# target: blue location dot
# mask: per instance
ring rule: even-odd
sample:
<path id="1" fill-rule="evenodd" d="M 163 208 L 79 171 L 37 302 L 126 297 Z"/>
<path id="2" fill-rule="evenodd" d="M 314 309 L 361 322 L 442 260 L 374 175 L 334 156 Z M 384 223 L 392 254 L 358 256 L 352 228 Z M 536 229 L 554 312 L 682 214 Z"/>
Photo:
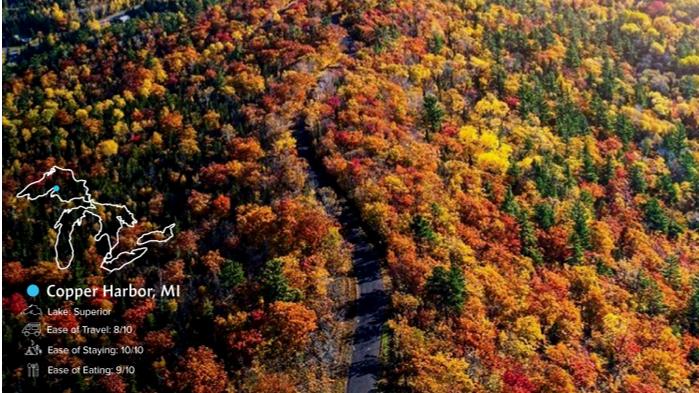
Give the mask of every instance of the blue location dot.
<path id="1" fill-rule="evenodd" d="M 38 286 L 34 284 L 30 284 L 27 288 L 26 293 L 31 297 L 36 297 L 39 293 L 40 291 Z"/>
<path id="2" fill-rule="evenodd" d="M 53 192 L 57 193 L 60 190 L 60 186 L 56 185 L 55 184 L 52 188 Z"/>

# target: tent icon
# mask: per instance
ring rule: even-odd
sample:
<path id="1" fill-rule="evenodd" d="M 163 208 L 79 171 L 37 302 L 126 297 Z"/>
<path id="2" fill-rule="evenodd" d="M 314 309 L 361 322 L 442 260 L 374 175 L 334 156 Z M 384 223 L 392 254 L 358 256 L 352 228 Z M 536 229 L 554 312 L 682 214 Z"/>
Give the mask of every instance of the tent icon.
<path id="1" fill-rule="evenodd" d="M 35 344 L 34 340 L 31 340 L 31 344 L 27 349 L 24 354 L 26 356 L 38 356 L 42 354 L 42 352 L 43 352 L 38 344 Z"/>

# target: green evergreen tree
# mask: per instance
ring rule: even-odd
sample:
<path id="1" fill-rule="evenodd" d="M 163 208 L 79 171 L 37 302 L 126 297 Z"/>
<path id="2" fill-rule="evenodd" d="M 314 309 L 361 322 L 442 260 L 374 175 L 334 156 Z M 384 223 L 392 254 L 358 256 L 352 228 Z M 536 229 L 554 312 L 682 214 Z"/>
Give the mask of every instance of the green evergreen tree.
<path id="1" fill-rule="evenodd" d="M 671 177 L 666 174 L 662 174 L 658 180 L 658 190 L 662 195 L 664 200 L 669 204 L 676 204 L 679 200 L 678 190 L 676 189 Z"/>
<path id="2" fill-rule="evenodd" d="M 587 210 L 582 202 L 578 201 L 574 206 L 572 212 L 572 216 L 574 224 L 573 229 L 576 236 L 580 239 L 581 243 L 585 249 L 589 249 L 590 245 L 590 233 L 588 225 L 588 220 L 589 218 Z"/>
<path id="3" fill-rule="evenodd" d="M 600 96 L 606 100 L 612 101 L 614 93 L 616 87 L 616 81 L 614 69 L 609 59 L 609 56 L 605 56 L 602 68 L 602 81 L 599 87 L 599 92 Z"/>
<path id="4" fill-rule="evenodd" d="M 264 299 L 267 304 L 277 301 L 291 301 L 298 300 L 298 291 L 293 290 L 289 285 L 286 278 L 283 273 L 283 263 L 281 259 L 275 258 L 266 263 L 261 274 L 261 292 Z"/>
<path id="5" fill-rule="evenodd" d="M 682 150 L 679 155 L 679 163 L 680 169 L 675 172 L 680 181 L 688 181 L 690 182 L 699 177 L 699 168 L 695 159 L 692 153 L 688 149 Z"/>
<path id="6" fill-rule="evenodd" d="M 521 253 L 525 256 L 530 257 L 535 264 L 541 264 L 543 261 L 543 256 L 539 248 L 535 230 L 529 219 L 527 212 L 524 210 L 520 210 L 517 216 L 520 232 Z"/>
<path id="7" fill-rule="evenodd" d="M 522 83 L 518 91 L 519 101 L 520 99 L 519 108 L 520 116 L 524 119 L 526 119 L 530 113 L 535 114 L 541 122 L 546 123 L 550 120 L 549 108 L 545 98 L 541 82 L 538 78 L 534 78 L 531 84 L 526 83 Z"/>
<path id="8" fill-rule="evenodd" d="M 678 123 L 675 129 L 667 133 L 663 138 L 663 146 L 675 155 L 676 157 L 680 155 L 682 151 L 688 147 L 687 133 L 685 127 L 682 123 Z"/>
<path id="9" fill-rule="evenodd" d="M 681 273 L 679 267 L 679 258 L 674 255 L 668 257 L 665 261 L 665 265 L 662 270 L 662 274 L 665 279 L 672 288 L 676 290 L 680 288 L 681 284 Z"/>
<path id="10" fill-rule="evenodd" d="M 545 156 L 541 161 L 535 161 L 532 166 L 534 180 L 538 190 L 542 197 L 552 197 L 554 198 L 558 196 L 555 177 L 553 171 L 553 164 L 549 156 Z"/>
<path id="11" fill-rule="evenodd" d="M 223 264 L 222 264 L 220 277 L 221 283 L 225 288 L 229 289 L 233 289 L 237 287 L 242 284 L 245 280 L 245 273 L 242 264 L 232 260 L 225 260 Z"/>
<path id="12" fill-rule="evenodd" d="M 583 149 L 582 158 L 583 167 L 582 168 L 582 176 L 585 181 L 592 182 L 597 182 L 598 180 L 597 169 L 595 165 L 594 161 L 590 153 L 588 145 L 586 144 Z"/>
<path id="13" fill-rule="evenodd" d="M 440 34 L 436 32 L 432 33 L 432 37 L 429 42 L 429 49 L 431 53 L 435 54 L 439 54 L 442 50 L 445 44 L 444 37 Z"/>
<path id="14" fill-rule="evenodd" d="M 693 281 L 693 291 L 691 296 L 688 302 L 686 313 L 687 327 L 690 333 L 696 336 L 699 335 L 699 278 L 695 277 Z"/>
<path id="15" fill-rule="evenodd" d="M 645 179 L 645 175 L 642 167 L 638 165 L 632 165 L 630 172 L 630 180 L 629 178 L 631 188 L 634 193 L 637 194 L 646 192 L 647 188 L 647 183 Z"/>
<path id="16" fill-rule="evenodd" d="M 420 214 L 416 214 L 413 218 L 411 225 L 411 228 L 416 239 L 420 241 L 425 241 L 432 242 L 436 240 L 436 235 L 432 228 L 431 223 Z"/>
<path id="17" fill-rule="evenodd" d="M 694 346 L 696 347 L 692 347 L 688 354 L 688 361 L 692 363 L 693 364 L 699 364 L 699 347 Z"/>
<path id="18" fill-rule="evenodd" d="M 680 91 L 683 97 L 688 100 L 698 95 L 699 95 L 699 85 L 690 75 L 686 75 L 680 79 L 679 86 Z"/>
<path id="19" fill-rule="evenodd" d="M 574 177 L 571 169 L 569 163 L 565 161 L 563 166 L 563 170 L 564 180 L 563 184 L 559 186 L 560 189 L 558 193 L 562 196 L 564 196 L 577 185 L 576 181 Z"/>
<path id="20" fill-rule="evenodd" d="M 501 209 L 504 212 L 514 217 L 518 216 L 519 207 L 515 199 L 512 189 L 508 186 L 505 196 Z"/>
<path id="21" fill-rule="evenodd" d="M 600 97 L 598 94 L 593 94 L 593 97 L 591 103 L 592 118 L 593 124 L 599 127 L 603 131 L 604 131 L 610 128 L 610 122 L 608 112 L 608 108 L 605 102 Z"/>
<path id="22" fill-rule="evenodd" d="M 643 108 L 648 108 L 650 105 L 650 101 L 646 92 L 646 90 L 643 84 L 639 82 L 635 84 L 634 89 L 634 93 L 637 105 Z"/>
<path id="23" fill-rule="evenodd" d="M 575 136 L 587 135 L 589 132 L 589 124 L 584 114 L 579 109 L 570 99 L 569 97 L 565 97 L 560 104 L 556 106 L 556 126 L 555 128 L 559 135 L 565 139 Z"/>
<path id="24" fill-rule="evenodd" d="M 493 67 L 492 72 L 492 84 L 493 88 L 497 93 L 498 97 L 503 97 L 505 93 L 505 84 L 507 77 L 507 73 L 505 69 L 502 65 L 498 63 Z"/>
<path id="25" fill-rule="evenodd" d="M 516 189 L 520 186 L 520 181 L 523 177 L 521 168 L 517 164 L 516 160 L 511 160 L 508 168 L 507 173 L 508 178 L 512 179 L 512 185 L 507 187 L 509 190 Z M 525 140 L 525 145 L 524 150 L 527 151 L 527 146 L 529 139 Z"/>
<path id="26" fill-rule="evenodd" d="M 429 141 L 431 138 L 431 134 L 440 131 L 444 115 L 444 112 L 439 102 L 435 96 L 431 95 L 427 95 L 424 99 L 423 106 L 423 119 L 426 126 L 425 137 Z"/>
<path id="27" fill-rule="evenodd" d="M 577 237 L 571 237 L 571 244 L 572 251 L 571 264 L 580 264 L 584 262 L 584 256 L 585 249 L 580 241 Z"/>
<path id="28" fill-rule="evenodd" d="M 533 113 L 535 111 L 533 101 L 533 94 L 532 90 L 527 83 L 523 81 L 520 85 L 518 91 L 519 104 L 518 108 L 521 118 L 526 119 L 529 113 Z"/>
<path id="29" fill-rule="evenodd" d="M 637 283 L 637 288 L 638 308 L 640 312 L 652 316 L 656 316 L 664 313 L 667 309 L 664 299 L 664 295 L 657 285 L 656 281 L 643 272 L 641 271 L 638 276 Z"/>
<path id="30" fill-rule="evenodd" d="M 542 229 L 547 230 L 551 228 L 555 223 L 555 214 L 550 204 L 546 203 L 540 203 L 535 206 L 535 217 L 539 225 Z"/>
<path id="31" fill-rule="evenodd" d="M 432 272 L 425 285 L 425 302 L 438 310 L 445 316 L 451 316 L 458 315 L 462 309 L 466 296 L 466 292 L 465 279 L 463 273 L 459 267 L 452 263 L 450 269 L 448 270 L 440 266 L 435 267 Z"/>
<path id="32" fill-rule="evenodd" d="M 644 204 L 643 209 L 646 224 L 649 230 L 662 232 L 663 233 L 667 233 L 670 225 L 670 221 L 659 202 L 656 198 L 651 198 Z"/>
<path id="33" fill-rule="evenodd" d="M 629 119 L 623 114 L 620 114 L 616 116 L 614 128 L 616 135 L 620 138 L 624 145 L 628 145 L 634 139 L 636 131 Z"/>
<path id="34" fill-rule="evenodd" d="M 545 25 L 540 29 L 538 31 L 537 37 L 540 45 L 543 50 L 547 49 L 550 45 L 554 43 L 555 41 L 554 35 L 549 25 Z"/>
<path id="35" fill-rule="evenodd" d="M 578 264 L 583 262 L 584 258 L 584 251 L 589 249 L 591 245 L 590 240 L 590 232 L 588 224 L 588 214 L 587 210 L 581 201 L 577 201 L 573 207 L 571 214 L 573 221 L 573 231 L 570 237 L 571 248 L 573 252 L 572 262 Z"/>
<path id="36" fill-rule="evenodd" d="M 571 40 L 566 48 L 565 56 L 564 61 L 566 66 L 570 68 L 578 68 L 581 64 L 581 60 L 577 40 Z"/>
<path id="37" fill-rule="evenodd" d="M 615 175 L 615 171 L 616 167 L 611 155 L 607 155 L 605 160 L 605 164 L 601 172 L 600 181 L 603 185 L 607 185 L 613 179 Z"/>
<path id="38" fill-rule="evenodd" d="M 684 228 L 676 221 L 674 220 L 670 220 L 669 222 L 668 231 L 668 235 L 671 239 L 675 239 L 684 232 Z"/>

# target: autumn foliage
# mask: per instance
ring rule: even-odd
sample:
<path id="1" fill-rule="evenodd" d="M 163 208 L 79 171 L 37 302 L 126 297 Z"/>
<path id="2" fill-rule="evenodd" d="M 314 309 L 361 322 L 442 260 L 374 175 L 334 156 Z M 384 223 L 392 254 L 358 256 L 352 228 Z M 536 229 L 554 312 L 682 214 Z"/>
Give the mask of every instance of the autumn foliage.
<path id="1" fill-rule="evenodd" d="M 391 309 L 382 348 L 382 387 L 394 392 L 689 392 L 699 389 L 699 73 L 699 8 L 692 0 L 623 2 L 511 0 L 277 1 L 149 1 L 127 22 L 98 29 L 71 24 L 71 16 L 46 8 L 59 23 L 40 45 L 3 70 L 3 306 L 8 329 L 17 331 L 25 284 L 99 285 L 106 281 L 156 286 L 163 281 L 182 284 L 187 295 L 175 300 L 139 301 L 98 299 L 139 329 L 123 341 L 147 345 L 136 377 L 79 381 L 68 378 L 46 380 L 48 391 L 60 391 L 79 383 L 109 391 L 242 392 L 326 392 L 341 389 L 346 375 L 329 369 L 327 357 L 342 345 L 331 335 L 338 306 L 331 281 L 350 271 L 350 254 L 331 202 L 307 175 L 307 162 L 298 155 L 296 134 L 311 138 L 315 156 L 357 210 L 372 239 L 385 250 L 384 270 L 391 285 Z M 78 266 L 69 272 L 57 271 L 49 253 L 57 207 L 14 198 L 19 188 L 54 164 L 74 168 L 104 200 L 127 201 L 144 229 L 176 221 L 177 236 L 147 261 L 118 275 L 103 278 L 98 265 L 100 248 L 89 235 L 80 240 Z M 21 388 L 21 378 L 7 377 L 7 384 Z M 80 360 L 65 356 L 56 360 L 69 365 Z M 9 371 L 23 366 L 10 359 Z"/>

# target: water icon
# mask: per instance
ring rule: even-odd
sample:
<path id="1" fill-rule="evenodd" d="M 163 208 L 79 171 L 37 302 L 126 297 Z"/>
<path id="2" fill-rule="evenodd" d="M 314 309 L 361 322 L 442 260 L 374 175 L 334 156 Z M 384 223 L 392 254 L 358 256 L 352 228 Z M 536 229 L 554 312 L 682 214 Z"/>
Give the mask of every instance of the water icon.
<path id="1" fill-rule="evenodd" d="M 20 313 L 20 315 L 40 316 L 42 315 L 42 311 L 37 305 L 33 304 L 31 304 Z"/>

